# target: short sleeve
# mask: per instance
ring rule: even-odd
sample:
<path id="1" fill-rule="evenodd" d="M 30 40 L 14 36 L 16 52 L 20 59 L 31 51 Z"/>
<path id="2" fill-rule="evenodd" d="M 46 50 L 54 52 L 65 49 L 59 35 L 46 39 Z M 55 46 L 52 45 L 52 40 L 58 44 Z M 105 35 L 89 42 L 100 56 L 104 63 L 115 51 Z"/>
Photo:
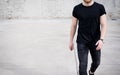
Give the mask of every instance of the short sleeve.
<path id="1" fill-rule="evenodd" d="M 100 8 L 100 16 L 104 15 L 105 13 L 106 15 L 106 11 L 103 5 L 101 5 Z"/>
<path id="2" fill-rule="evenodd" d="M 73 17 L 77 18 L 77 9 L 76 5 L 73 9 L 72 14 Z"/>

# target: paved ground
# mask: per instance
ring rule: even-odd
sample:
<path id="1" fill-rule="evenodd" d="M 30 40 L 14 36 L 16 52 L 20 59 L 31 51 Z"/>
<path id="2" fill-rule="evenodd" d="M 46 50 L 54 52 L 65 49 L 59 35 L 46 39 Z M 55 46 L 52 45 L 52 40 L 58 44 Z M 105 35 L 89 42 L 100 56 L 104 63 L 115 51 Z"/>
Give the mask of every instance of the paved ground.
<path id="1" fill-rule="evenodd" d="M 76 69 L 74 52 L 69 51 L 68 46 L 69 36 L 69 32 L 71 21 L 72 20 L 66 19 L 68 20 L 61 19 L 63 20 L 0 20 L 0 75 L 76 75 Z M 102 50 L 102 60 L 101 65 L 96 72 L 96 75 L 120 75 L 120 45 L 119 47 L 120 41 L 120 32 L 119 27 L 120 29 L 120 23 L 117 23 L 120 21 L 109 21 L 108 24 L 108 31 L 104 46 Z M 89 64 L 90 66 L 91 59 L 89 59 Z"/>

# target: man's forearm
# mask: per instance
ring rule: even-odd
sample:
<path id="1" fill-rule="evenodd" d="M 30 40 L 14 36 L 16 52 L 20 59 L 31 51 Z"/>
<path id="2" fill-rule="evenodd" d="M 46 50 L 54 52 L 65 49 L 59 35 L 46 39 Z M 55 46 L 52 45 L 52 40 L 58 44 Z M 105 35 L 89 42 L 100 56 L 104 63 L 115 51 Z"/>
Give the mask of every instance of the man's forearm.
<path id="1" fill-rule="evenodd" d="M 73 40 L 76 30 L 77 26 L 77 22 L 78 22 L 77 18 L 73 17 L 72 18 L 72 23 L 70 33 L 70 42 L 73 42 Z"/>
<path id="2" fill-rule="evenodd" d="M 100 39 L 104 39 L 106 34 L 107 28 L 107 20 L 106 15 L 102 15 L 104 16 L 101 16 L 100 20 L 101 26 L 101 34 Z"/>
<path id="3" fill-rule="evenodd" d="M 107 26 L 108 25 L 105 25 L 101 26 L 101 35 L 100 39 L 104 39 L 106 34 Z"/>
<path id="4" fill-rule="evenodd" d="M 77 27 L 73 25 L 71 26 L 70 37 L 70 42 L 73 42 L 74 37 L 76 30 Z"/>

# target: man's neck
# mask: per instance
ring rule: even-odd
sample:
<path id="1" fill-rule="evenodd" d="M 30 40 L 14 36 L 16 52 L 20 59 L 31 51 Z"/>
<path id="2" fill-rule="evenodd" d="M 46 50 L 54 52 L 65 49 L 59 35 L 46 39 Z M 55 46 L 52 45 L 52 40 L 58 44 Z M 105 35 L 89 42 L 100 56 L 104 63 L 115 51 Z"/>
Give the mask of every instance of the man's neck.
<path id="1" fill-rule="evenodd" d="M 85 6 L 90 6 L 94 4 L 94 1 L 92 1 L 89 3 L 83 2 L 82 4 Z"/>

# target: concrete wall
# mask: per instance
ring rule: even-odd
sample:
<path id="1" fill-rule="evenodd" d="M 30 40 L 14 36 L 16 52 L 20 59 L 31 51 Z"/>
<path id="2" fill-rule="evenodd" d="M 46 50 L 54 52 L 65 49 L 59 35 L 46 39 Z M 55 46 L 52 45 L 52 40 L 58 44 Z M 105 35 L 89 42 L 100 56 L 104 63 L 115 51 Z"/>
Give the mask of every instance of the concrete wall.
<path id="1" fill-rule="evenodd" d="M 6 18 L 16 18 L 21 17 L 22 13 L 23 15 L 22 11 L 24 11 L 23 6 L 24 8 L 23 4 L 24 6 L 24 0 L 0 0 L 0 17 L 1 19 Z"/>
<path id="2" fill-rule="evenodd" d="M 94 0 L 103 4 L 104 4 L 107 12 L 108 17 L 112 19 L 120 19 L 120 0 Z"/>
<path id="3" fill-rule="evenodd" d="M 7 18 L 9 19 L 14 18 L 12 19 L 17 18 L 34 18 L 32 19 L 37 18 L 67 18 L 71 17 L 71 14 L 73 7 L 74 6 L 82 1 L 83 0 L 68 0 L 70 1 L 66 0 L 0 0 L 0 18 L 2 19 Z M 120 7 L 119 3 L 120 5 L 120 0 L 94 0 L 96 1 L 104 4 L 108 13 L 108 15 L 112 18 L 120 18 Z"/>
<path id="4" fill-rule="evenodd" d="M 23 16 L 24 17 L 38 18 L 42 17 L 40 18 L 57 18 L 66 17 L 70 17 L 71 13 L 69 12 L 71 11 L 73 6 L 74 6 L 75 1 L 73 0 L 69 0 L 69 3 L 68 0 L 26 0 L 25 4 L 24 5 L 24 10 L 25 8 Z"/>

